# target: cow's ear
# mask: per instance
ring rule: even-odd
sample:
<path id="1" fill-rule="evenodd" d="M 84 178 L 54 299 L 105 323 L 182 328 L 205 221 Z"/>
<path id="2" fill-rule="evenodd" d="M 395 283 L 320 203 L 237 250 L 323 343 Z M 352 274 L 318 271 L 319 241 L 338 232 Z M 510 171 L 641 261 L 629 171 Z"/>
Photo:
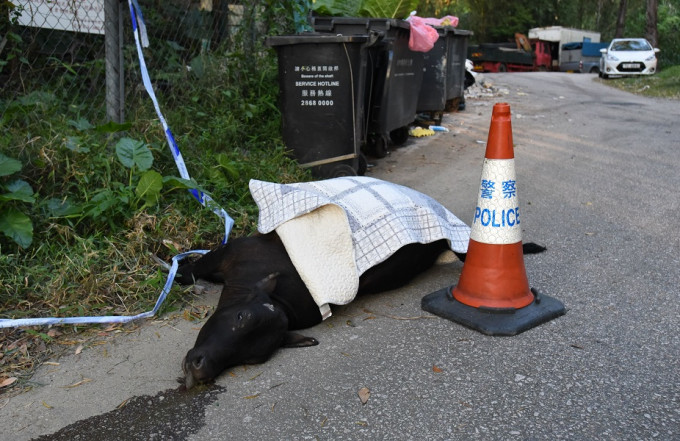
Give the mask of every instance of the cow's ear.
<path id="1" fill-rule="evenodd" d="M 287 332 L 284 339 L 283 347 L 290 348 L 294 348 L 314 346 L 320 344 L 316 339 L 311 337 L 307 337 L 297 333 Z"/>

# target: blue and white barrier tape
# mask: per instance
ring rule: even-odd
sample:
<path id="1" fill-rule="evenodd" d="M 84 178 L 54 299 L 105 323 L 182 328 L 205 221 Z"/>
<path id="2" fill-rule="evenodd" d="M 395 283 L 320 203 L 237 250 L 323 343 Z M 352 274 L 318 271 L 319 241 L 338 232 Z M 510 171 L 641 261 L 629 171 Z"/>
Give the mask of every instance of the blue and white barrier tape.
<path id="1" fill-rule="evenodd" d="M 142 78 L 144 86 L 154 105 L 154 107 L 161 123 L 172 154 L 181 177 L 188 180 L 190 179 L 184 160 L 168 125 L 161 111 L 151 83 L 142 50 L 142 43 L 146 48 L 149 44 L 141 10 L 137 0 L 128 0 L 132 22 L 133 31 L 135 39 Z M 226 243 L 230 231 L 234 223 L 233 219 L 208 195 L 198 190 L 193 189 L 189 191 L 201 204 L 211 209 L 216 214 L 224 220 L 225 224 L 225 235 L 222 243 Z"/>
<path id="2" fill-rule="evenodd" d="M 85 324 L 108 323 L 124 323 L 143 318 L 148 318 L 155 315 L 166 298 L 170 290 L 178 268 L 179 261 L 192 254 L 206 254 L 209 250 L 195 250 L 179 254 L 173 257 L 168 277 L 154 308 L 150 311 L 133 316 L 111 316 L 89 317 L 66 317 L 62 318 L 56 317 L 37 318 L 15 319 L 0 319 L 0 328 L 31 326 L 58 325 L 65 324 Z"/>
<path id="3" fill-rule="evenodd" d="M 165 284 L 153 309 L 149 311 L 132 316 L 67 317 L 62 318 L 56 317 L 17 319 L 0 319 L 0 328 L 73 324 L 124 323 L 139 319 L 152 317 L 156 314 L 169 293 L 177 271 L 179 261 L 191 254 L 205 254 L 209 250 L 196 250 L 179 254 L 173 257 L 171 267 Z M 190 179 L 184 160 L 167 123 L 162 113 L 149 77 L 141 45 L 148 48 L 149 42 L 141 10 L 137 0 L 128 0 L 142 78 L 144 86 L 153 103 L 158 117 L 161 123 L 172 154 L 181 177 L 186 180 Z M 208 195 L 193 188 L 190 192 L 196 200 L 222 218 L 225 224 L 223 244 L 226 243 L 235 221 Z"/>

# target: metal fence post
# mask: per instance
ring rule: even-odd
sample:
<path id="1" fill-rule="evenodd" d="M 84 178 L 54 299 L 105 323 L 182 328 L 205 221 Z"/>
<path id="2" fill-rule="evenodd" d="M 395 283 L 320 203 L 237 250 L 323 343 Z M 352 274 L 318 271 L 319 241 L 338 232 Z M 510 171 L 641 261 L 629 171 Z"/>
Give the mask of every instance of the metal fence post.
<path id="1" fill-rule="evenodd" d="M 124 123 L 124 83 L 122 46 L 123 48 L 122 15 L 122 2 L 118 0 L 105 0 L 104 10 L 105 12 L 105 46 L 106 68 L 106 105 L 107 119 L 119 123 Z"/>

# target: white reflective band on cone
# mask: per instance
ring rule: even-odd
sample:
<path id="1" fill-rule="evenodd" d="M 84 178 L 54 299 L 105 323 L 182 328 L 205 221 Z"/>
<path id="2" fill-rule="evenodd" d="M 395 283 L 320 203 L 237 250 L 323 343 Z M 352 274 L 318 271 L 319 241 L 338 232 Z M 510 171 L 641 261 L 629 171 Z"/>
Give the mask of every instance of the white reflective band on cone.
<path id="1" fill-rule="evenodd" d="M 478 202 L 471 226 L 471 233 L 470 238 L 480 243 L 493 244 L 513 244 L 522 241 L 519 203 L 517 192 L 514 159 L 489 159 L 485 158 L 480 183 Z"/>

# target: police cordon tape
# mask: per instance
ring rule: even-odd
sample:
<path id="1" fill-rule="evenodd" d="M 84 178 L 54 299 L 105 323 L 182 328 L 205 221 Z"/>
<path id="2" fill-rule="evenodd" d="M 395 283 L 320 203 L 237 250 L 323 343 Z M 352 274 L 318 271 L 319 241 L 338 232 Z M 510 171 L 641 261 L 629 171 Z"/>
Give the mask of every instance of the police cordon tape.
<path id="1" fill-rule="evenodd" d="M 0 328 L 35 326 L 73 324 L 121 323 L 129 322 L 134 320 L 153 317 L 158 311 L 160 307 L 165 300 L 171 288 L 178 266 L 178 262 L 188 256 L 194 254 L 205 254 L 210 250 L 194 250 L 179 254 L 173 257 L 168 276 L 165 284 L 152 310 L 132 316 L 109 316 L 87 317 L 53 317 L 37 318 L 15 319 L 0 319 Z"/>
<path id="2" fill-rule="evenodd" d="M 173 284 L 179 262 L 186 257 L 193 254 L 205 254 L 209 250 L 195 250 L 181 253 L 173 257 L 166 282 L 152 310 L 132 316 L 56 317 L 31 318 L 19 319 L 0 319 L 0 328 L 73 324 L 124 323 L 140 319 L 153 317 L 158 311 L 165 300 Z M 128 0 L 133 30 L 144 87 L 153 102 L 155 110 L 163 128 L 170 149 L 181 177 L 190 181 L 190 177 L 178 146 L 170 129 L 162 113 L 150 80 L 141 46 L 148 47 L 149 43 L 141 9 L 137 0 Z M 210 209 L 217 215 L 224 220 L 224 229 L 225 233 L 222 243 L 226 243 L 235 221 L 208 195 L 196 189 L 188 190 L 196 200 L 204 206 Z"/>
<path id="3" fill-rule="evenodd" d="M 142 45 L 148 47 L 149 43 L 143 18 L 142 12 L 137 0 L 128 0 L 133 29 L 143 83 L 146 90 L 154 105 L 155 110 L 161 123 L 172 154 L 181 177 L 187 180 L 191 179 L 179 148 L 169 127 L 162 113 L 150 80 L 142 49 Z M 233 219 L 208 195 L 194 188 L 190 192 L 198 202 L 210 209 L 225 221 L 225 232 L 223 243 L 227 241 L 229 234 L 234 223 Z"/>

